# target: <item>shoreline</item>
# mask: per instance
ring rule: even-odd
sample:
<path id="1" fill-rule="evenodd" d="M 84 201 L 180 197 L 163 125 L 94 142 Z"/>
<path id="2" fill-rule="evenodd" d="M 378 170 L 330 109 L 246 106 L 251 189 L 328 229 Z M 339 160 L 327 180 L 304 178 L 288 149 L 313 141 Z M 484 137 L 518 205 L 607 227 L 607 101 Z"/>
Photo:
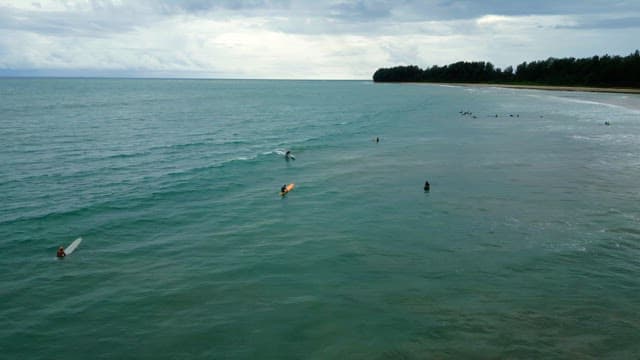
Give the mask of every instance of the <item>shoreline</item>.
<path id="1" fill-rule="evenodd" d="M 543 90 L 556 91 L 594 92 L 611 93 L 640 94 L 640 89 L 626 88 L 613 88 L 595 87 L 573 86 L 534 85 L 503 84 L 477 83 L 435 83 L 419 82 L 416 84 L 428 84 L 452 86 L 475 87 L 495 87 L 517 89 Z"/>

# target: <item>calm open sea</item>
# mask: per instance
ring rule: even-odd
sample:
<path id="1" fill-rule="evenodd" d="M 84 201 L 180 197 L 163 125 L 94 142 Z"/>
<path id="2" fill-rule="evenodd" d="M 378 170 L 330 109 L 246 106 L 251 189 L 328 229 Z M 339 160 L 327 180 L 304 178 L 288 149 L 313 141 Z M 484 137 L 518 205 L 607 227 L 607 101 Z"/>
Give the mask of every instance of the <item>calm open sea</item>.
<path id="1" fill-rule="evenodd" d="M 365 81 L 148 80 L 128 79 L 0 79 L 0 294 L 0 351 L 5 359 L 271 359 L 573 358 L 588 359 L 640 358 L 640 96 L 427 85 L 375 84 Z M 84 239 L 79 248 L 64 260 L 55 259 L 56 249 L 79 237 Z M 282 184 L 294 182 L 297 187 L 283 199 L 278 193 Z M 289 148 L 297 160 L 286 161 L 283 155 Z M 432 191 L 422 191 L 426 179 Z"/>

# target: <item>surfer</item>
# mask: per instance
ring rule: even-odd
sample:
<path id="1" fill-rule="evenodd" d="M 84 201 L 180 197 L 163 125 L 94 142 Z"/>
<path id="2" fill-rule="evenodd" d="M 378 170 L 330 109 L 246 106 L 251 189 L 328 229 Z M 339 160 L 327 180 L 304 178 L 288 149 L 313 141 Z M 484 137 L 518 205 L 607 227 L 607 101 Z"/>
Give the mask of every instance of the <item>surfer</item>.
<path id="1" fill-rule="evenodd" d="M 295 160 L 295 156 L 292 154 L 290 150 L 287 150 L 285 154 L 285 158 L 288 162 L 290 160 Z"/>
<path id="2" fill-rule="evenodd" d="M 63 247 L 61 245 L 57 251 L 56 257 L 57 256 L 58 258 L 62 258 L 66 256 L 66 254 Z"/>
<path id="3" fill-rule="evenodd" d="M 287 184 L 284 184 L 281 188 L 281 193 L 285 193 L 287 191 L 286 187 L 287 189 Z"/>
<path id="4" fill-rule="evenodd" d="M 376 143 L 379 143 L 379 137 L 376 137 Z"/>
<path id="5" fill-rule="evenodd" d="M 430 183 L 427 181 L 425 181 L 424 187 L 424 191 L 429 191 L 430 189 Z"/>

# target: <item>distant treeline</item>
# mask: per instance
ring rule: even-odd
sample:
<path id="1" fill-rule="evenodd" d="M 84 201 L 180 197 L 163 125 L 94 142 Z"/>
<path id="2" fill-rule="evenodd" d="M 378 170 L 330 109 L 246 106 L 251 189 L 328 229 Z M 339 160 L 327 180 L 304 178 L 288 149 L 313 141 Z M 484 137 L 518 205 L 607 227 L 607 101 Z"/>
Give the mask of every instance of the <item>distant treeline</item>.
<path id="1" fill-rule="evenodd" d="M 374 82 L 454 82 L 477 83 L 512 83 L 571 86 L 630 87 L 640 88 L 640 53 L 637 49 L 635 52 L 625 57 L 608 55 L 577 59 L 573 58 L 551 59 L 519 64 L 515 70 L 510 66 L 504 69 L 496 68 L 489 62 L 459 62 L 443 66 L 433 66 L 424 70 L 414 65 L 378 69 L 373 76 Z"/>

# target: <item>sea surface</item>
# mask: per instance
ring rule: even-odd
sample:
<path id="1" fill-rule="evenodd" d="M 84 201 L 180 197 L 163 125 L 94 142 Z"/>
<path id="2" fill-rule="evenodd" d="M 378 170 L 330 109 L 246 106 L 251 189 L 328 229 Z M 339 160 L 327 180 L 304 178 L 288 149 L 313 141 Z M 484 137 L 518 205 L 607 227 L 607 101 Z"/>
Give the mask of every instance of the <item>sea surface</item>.
<path id="1" fill-rule="evenodd" d="M 640 359 L 640 95 L 631 95 L 407 84 L 375 84 L 369 81 L 297 81 L 109 79 L 4 79 L 0 80 L 0 357 L 6 359 L 416 359 L 437 358 Z M 74 253 L 59 261 L 55 251 L 82 236 L 83 242 Z M 278 190 L 285 183 L 296 183 L 295 189 L 282 198 Z M 297 159 L 286 161 L 284 151 L 291 150 Z"/>

